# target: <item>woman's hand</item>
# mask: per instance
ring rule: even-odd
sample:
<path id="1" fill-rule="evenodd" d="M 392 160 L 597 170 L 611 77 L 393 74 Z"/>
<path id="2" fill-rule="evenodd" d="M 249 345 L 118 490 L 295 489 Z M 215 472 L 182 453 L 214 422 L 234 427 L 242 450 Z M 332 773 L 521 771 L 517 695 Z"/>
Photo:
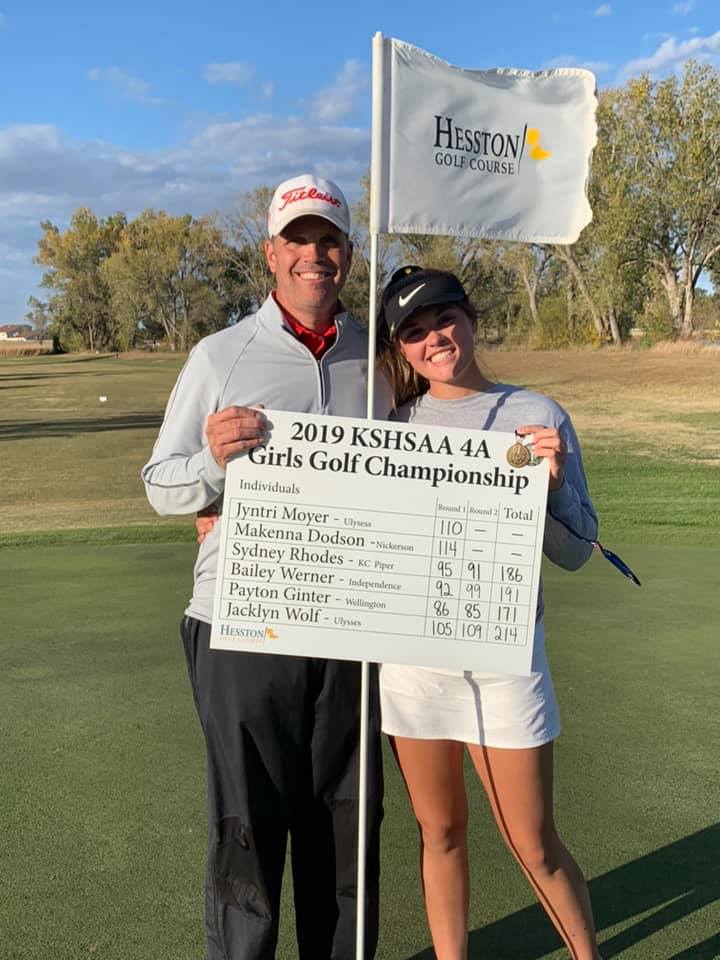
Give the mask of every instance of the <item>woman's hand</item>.
<path id="1" fill-rule="evenodd" d="M 567 446 L 557 428 L 550 428 L 540 425 L 530 425 L 517 428 L 515 432 L 518 437 L 522 438 L 534 456 L 547 459 L 549 463 L 550 471 L 549 489 L 554 492 L 563 486 L 565 474 L 565 464 L 567 456 Z"/>
<path id="2" fill-rule="evenodd" d="M 215 525 L 220 519 L 217 504 L 213 504 L 208 507 L 198 512 L 195 523 L 197 535 L 197 543 L 202 544 L 207 536 L 211 533 Z"/>

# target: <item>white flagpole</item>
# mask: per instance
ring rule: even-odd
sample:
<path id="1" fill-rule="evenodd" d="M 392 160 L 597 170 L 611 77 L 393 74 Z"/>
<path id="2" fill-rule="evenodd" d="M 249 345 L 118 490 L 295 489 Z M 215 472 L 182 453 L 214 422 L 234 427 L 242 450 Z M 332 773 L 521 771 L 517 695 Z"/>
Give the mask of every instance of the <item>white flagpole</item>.
<path id="1" fill-rule="evenodd" d="M 380 224 L 381 198 L 384 191 L 383 179 L 385 174 L 383 158 L 384 146 L 384 106 L 385 100 L 384 39 L 381 33 L 377 31 L 372 40 L 372 121 L 371 144 L 371 166 L 369 212 L 370 254 L 370 277 L 368 331 L 368 384 L 367 417 L 372 419 L 375 376 L 375 353 L 377 298 L 378 235 Z"/>
<path id="2" fill-rule="evenodd" d="M 378 31 L 373 39 L 372 92 L 372 138 L 371 161 L 370 216 L 370 277 L 368 334 L 367 418 L 372 420 L 374 413 L 375 359 L 378 241 L 378 200 L 380 193 L 380 176 L 382 152 L 383 58 L 383 37 Z M 366 872 L 368 765 L 369 727 L 369 663 L 364 660 L 361 664 L 360 745 L 358 796 L 358 816 L 356 948 L 356 960 L 365 960 Z"/>

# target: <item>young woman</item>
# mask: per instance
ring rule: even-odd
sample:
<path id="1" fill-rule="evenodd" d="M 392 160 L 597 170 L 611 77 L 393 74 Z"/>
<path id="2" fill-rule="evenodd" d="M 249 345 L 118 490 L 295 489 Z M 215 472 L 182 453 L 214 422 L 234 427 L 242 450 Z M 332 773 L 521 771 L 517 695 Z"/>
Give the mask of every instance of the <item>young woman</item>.
<path id="1" fill-rule="evenodd" d="M 545 653 L 542 587 L 537 608 L 532 674 L 526 677 L 383 664 L 380 677 L 383 730 L 391 737 L 420 831 L 422 880 L 431 935 L 437 960 L 463 960 L 467 957 L 469 881 L 466 833 L 468 812 L 462 762 L 466 748 L 487 795 L 499 830 L 575 960 L 600 960 L 588 893 L 581 871 L 557 834 L 553 818 L 553 742 L 559 731 L 558 711 Z M 589 557 L 598 524 L 588 495 L 577 439 L 567 414 L 553 400 L 523 388 L 489 382 L 476 362 L 474 346 L 476 315 L 459 280 L 452 273 L 406 266 L 394 274 L 383 294 L 379 342 L 379 364 L 393 385 L 399 421 L 515 432 L 535 456 L 548 459 L 550 476 L 544 550 L 549 559 L 567 569 L 577 569 Z"/>
<path id="2" fill-rule="evenodd" d="M 422 881 L 429 925 L 437 960 L 467 960 L 469 890 L 467 840 L 468 807 L 462 771 L 466 748 L 487 795 L 500 832 L 575 960 L 600 960 L 586 884 L 580 870 L 556 832 L 553 817 L 553 742 L 559 731 L 558 710 L 545 652 L 542 589 L 537 604 L 532 673 L 527 677 L 383 664 L 380 677 L 383 730 L 391 737 L 420 831 Z M 519 387 L 489 382 L 476 362 L 474 346 L 476 315 L 459 280 L 452 273 L 406 266 L 393 275 L 383 294 L 378 339 L 378 364 L 393 385 L 397 420 L 426 424 L 469 427 L 515 432 L 536 456 L 549 460 L 550 477 L 544 551 L 550 560 L 568 569 L 578 569 L 590 556 L 598 524 L 587 491 L 578 442 L 567 414 L 551 399 Z M 216 517 L 197 520 L 200 539 L 211 527 Z"/>

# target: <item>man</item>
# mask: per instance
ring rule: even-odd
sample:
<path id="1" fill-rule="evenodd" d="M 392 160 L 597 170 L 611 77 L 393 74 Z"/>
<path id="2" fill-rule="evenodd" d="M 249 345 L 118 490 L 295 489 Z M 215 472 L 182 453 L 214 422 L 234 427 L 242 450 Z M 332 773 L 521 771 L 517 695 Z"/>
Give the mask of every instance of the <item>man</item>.
<path id="1" fill-rule="evenodd" d="M 181 628 L 194 697 L 206 741 L 209 791 L 209 848 L 206 893 L 208 960 L 272 960 L 276 948 L 281 884 L 288 833 L 290 837 L 299 960 L 350 960 L 354 958 L 358 789 L 360 665 L 356 663 L 209 649 L 219 530 L 215 530 L 202 542 L 195 567 L 194 592 Z M 222 496 L 227 461 L 264 441 L 265 419 L 250 406 L 364 417 L 366 409 L 367 336 L 347 314 L 338 299 L 352 259 L 349 210 L 341 190 L 332 182 L 304 174 L 279 185 L 270 204 L 265 254 L 277 286 L 260 308 L 235 326 L 203 339 L 193 350 L 173 390 L 151 460 L 142 471 L 148 498 L 159 514 L 196 513 Z M 377 706 L 372 692 L 368 808 L 367 957 L 372 958 L 377 940 L 378 853 L 382 787 Z M 389 400 L 382 398 L 381 417 L 389 411 Z"/>

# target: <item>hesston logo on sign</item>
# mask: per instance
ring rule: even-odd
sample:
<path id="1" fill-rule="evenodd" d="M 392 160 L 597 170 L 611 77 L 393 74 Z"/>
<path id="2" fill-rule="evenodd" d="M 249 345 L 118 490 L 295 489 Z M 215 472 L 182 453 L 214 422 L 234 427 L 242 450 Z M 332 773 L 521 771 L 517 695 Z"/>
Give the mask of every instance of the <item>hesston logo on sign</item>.
<path id="1" fill-rule="evenodd" d="M 288 205 L 295 202 L 308 199 L 326 202 L 336 207 L 342 207 L 342 202 L 328 193 L 319 191 L 313 187 L 309 188 L 299 187 L 282 194 L 282 199 L 284 202 L 278 209 L 279 213 Z"/>

